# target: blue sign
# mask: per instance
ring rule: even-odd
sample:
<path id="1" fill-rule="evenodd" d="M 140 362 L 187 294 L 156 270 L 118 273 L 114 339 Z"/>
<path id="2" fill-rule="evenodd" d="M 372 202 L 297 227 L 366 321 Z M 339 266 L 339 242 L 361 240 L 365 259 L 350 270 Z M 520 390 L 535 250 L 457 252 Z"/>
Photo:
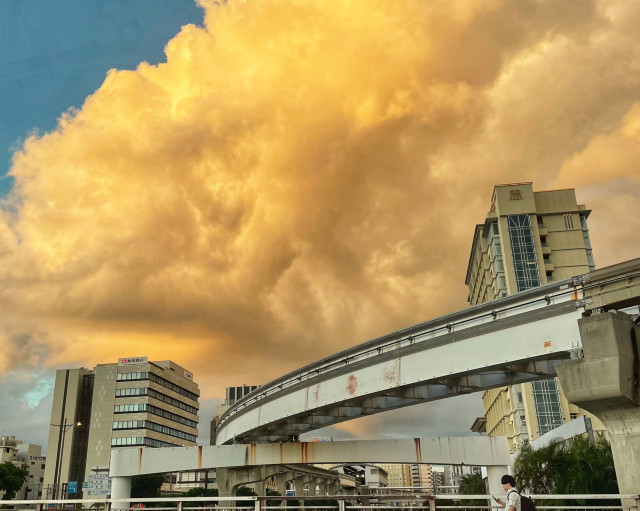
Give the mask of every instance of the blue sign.
<path id="1" fill-rule="evenodd" d="M 295 490 L 286 490 L 286 495 L 284 495 L 288 497 L 291 496 L 295 496 L 296 494 Z"/>
<path id="2" fill-rule="evenodd" d="M 69 481 L 67 484 L 67 493 L 70 494 L 74 494 L 78 493 L 78 482 L 76 481 Z"/>

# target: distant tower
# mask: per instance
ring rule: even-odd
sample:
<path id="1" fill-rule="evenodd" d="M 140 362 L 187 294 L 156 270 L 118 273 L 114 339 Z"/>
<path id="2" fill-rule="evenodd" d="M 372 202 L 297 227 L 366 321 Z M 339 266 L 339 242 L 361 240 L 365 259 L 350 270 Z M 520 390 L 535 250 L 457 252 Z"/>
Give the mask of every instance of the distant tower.
<path id="1" fill-rule="evenodd" d="M 577 203 L 574 189 L 533 192 L 532 183 L 515 183 L 495 186 L 489 212 L 483 224 L 476 225 L 465 282 L 469 289 L 468 301 L 474 305 L 559 280 L 586 273 L 595 268 L 587 225 L 590 210 Z M 482 397 L 487 420 L 486 429 L 489 436 L 508 436 L 512 452 L 517 450 L 524 440 L 533 440 L 560 425 L 586 413 L 566 401 L 555 378 L 489 390 Z M 600 421 L 591 419 L 595 429 L 604 429 Z"/>
<path id="2" fill-rule="evenodd" d="M 226 396 L 224 402 L 216 408 L 216 412 L 210 423 L 210 445 L 215 445 L 216 439 L 216 430 L 219 419 L 230 407 L 245 396 L 259 388 L 261 386 L 253 385 L 243 385 L 242 386 L 230 387 L 226 387 Z"/>

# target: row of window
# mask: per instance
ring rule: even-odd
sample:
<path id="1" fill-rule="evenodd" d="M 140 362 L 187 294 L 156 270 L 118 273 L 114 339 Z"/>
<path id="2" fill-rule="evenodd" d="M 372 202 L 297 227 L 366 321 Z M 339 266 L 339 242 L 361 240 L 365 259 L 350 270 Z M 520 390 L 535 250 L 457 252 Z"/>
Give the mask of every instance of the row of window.
<path id="1" fill-rule="evenodd" d="M 532 386 L 536 417 L 538 424 L 538 433 L 542 435 L 563 424 L 563 420 L 559 394 L 557 383 L 555 378 L 551 378 L 532 382 Z"/>
<path id="2" fill-rule="evenodd" d="M 183 388 L 178 385 L 173 383 L 150 372 L 130 372 L 126 373 L 117 373 L 117 381 L 145 380 L 149 380 L 184 396 L 192 400 L 197 401 L 199 397 L 198 395 Z"/>
<path id="3" fill-rule="evenodd" d="M 142 396 L 147 395 L 178 408 L 197 415 L 198 410 L 195 408 L 183 402 L 149 388 L 144 387 L 142 388 L 132 388 L 116 389 L 115 397 L 119 397 Z"/>
<path id="4" fill-rule="evenodd" d="M 152 447 L 175 447 L 181 445 L 169 443 L 154 439 L 145 437 L 127 437 L 125 438 L 112 438 L 111 443 L 111 447 L 126 446 L 133 446 L 138 445 Z"/>
<path id="5" fill-rule="evenodd" d="M 146 429 L 162 433 L 179 438 L 194 442 L 196 441 L 197 437 L 191 434 L 187 433 L 147 420 L 132 420 L 128 421 L 113 421 L 113 430 L 128 429 Z"/>
<path id="6" fill-rule="evenodd" d="M 540 285 L 540 279 L 538 269 L 538 265 L 532 228 L 529 215 L 511 215 L 507 217 L 507 225 L 515 273 L 517 290 L 518 292 L 526 290 Z"/>
<path id="7" fill-rule="evenodd" d="M 146 403 L 139 404 L 130 404 L 116 405 L 113 412 L 117 414 L 122 413 L 149 412 L 148 413 L 159 416 L 190 427 L 197 428 L 197 423 L 194 421 L 168 411 Z"/>

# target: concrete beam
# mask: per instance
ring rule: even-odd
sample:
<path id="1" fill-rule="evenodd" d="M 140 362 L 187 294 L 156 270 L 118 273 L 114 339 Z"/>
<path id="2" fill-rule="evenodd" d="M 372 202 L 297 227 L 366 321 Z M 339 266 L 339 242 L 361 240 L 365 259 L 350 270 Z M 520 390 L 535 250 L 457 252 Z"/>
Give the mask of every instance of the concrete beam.
<path id="1" fill-rule="evenodd" d="M 293 442 L 277 444 L 249 444 L 164 448 L 134 448 L 112 449 L 111 454 L 110 476 L 114 477 L 156 473 L 261 465 L 282 465 L 318 463 L 374 463 L 379 462 L 483 465 L 508 465 L 510 458 L 506 439 L 502 437 L 467 437 L 453 438 L 430 438 L 320 442 Z"/>
<path id="2" fill-rule="evenodd" d="M 556 367 L 563 391 L 570 402 L 595 414 L 603 423 L 609 433 L 620 493 L 625 494 L 637 493 L 640 489 L 640 401 L 640 327 L 635 326 L 628 315 L 614 311 L 579 319 L 579 326 L 585 358 L 557 364 Z"/>

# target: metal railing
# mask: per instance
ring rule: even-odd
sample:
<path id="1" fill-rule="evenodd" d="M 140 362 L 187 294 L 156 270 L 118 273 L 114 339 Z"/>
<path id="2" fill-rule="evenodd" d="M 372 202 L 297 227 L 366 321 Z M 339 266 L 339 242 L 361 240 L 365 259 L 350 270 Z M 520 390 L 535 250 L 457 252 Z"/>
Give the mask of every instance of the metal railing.
<path id="1" fill-rule="evenodd" d="M 222 511 L 241 510 L 246 511 L 287 510 L 298 509 L 310 511 L 321 510 L 351 511 L 371 509 L 382 510 L 397 508 L 409 508 L 413 511 L 424 510 L 434 511 L 443 510 L 503 510 L 501 506 L 493 504 L 490 495 L 442 495 L 409 493 L 397 495 L 335 495 L 311 496 L 193 497 L 171 497 L 149 498 L 61 500 L 24 500 L 0 501 L 4 509 L 44 511 L 49 509 L 110 511 L 114 510 L 139 511 L 144 508 L 160 511 Z M 527 495 L 535 501 L 537 510 L 565 510 L 569 511 L 594 510 L 613 510 L 640 511 L 640 494 L 569 494 L 567 495 Z M 486 501 L 487 505 L 482 505 L 476 501 Z"/>

